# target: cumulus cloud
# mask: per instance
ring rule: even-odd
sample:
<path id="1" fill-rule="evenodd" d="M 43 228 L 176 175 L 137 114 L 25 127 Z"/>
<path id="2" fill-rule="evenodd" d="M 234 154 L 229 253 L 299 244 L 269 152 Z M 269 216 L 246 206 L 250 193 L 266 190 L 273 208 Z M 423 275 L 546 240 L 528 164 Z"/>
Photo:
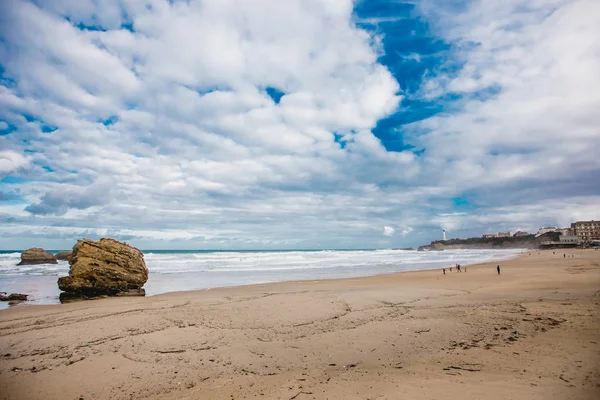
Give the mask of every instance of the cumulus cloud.
<path id="1" fill-rule="evenodd" d="M 600 160 L 596 155 L 600 142 L 599 126 L 600 116 L 596 111 L 600 106 L 600 99 L 591 88 L 600 88 L 600 28 L 594 17 L 600 10 L 600 2 L 584 0 L 557 0 L 527 4 L 519 0 L 501 2 L 483 1 L 471 2 L 463 12 L 443 20 L 438 27 L 442 35 L 459 49 L 452 57 L 463 66 L 457 72 L 432 74 L 422 85 L 423 96 L 436 99 L 451 93 L 462 98 L 461 112 L 442 114 L 415 124 L 412 128 L 417 132 L 427 132 L 414 137 L 413 144 L 427 149 L 429 166 L 437 170 L 434 179 L 441 184 L 450 183 L 459 190 L 466 190 L 520 184 L 525 189 L 533 181 L 551 182 L 576 176 L 589 176 L 600 171 Z M 431 7 L 430 13 L 439 17 L 446 15 L 443 7 Z M 575 20 L 581 29 L 571 29 Z M 587 184 L 598 183 L 596 177 Z"/>
<path id="2" fill-rule="evenodd" d="M 402 236 L 406 236 L 410 234 L 414 229 L 411 227 L 410 226 L 403 228 L 400 232 Z"/>
<path id="3" fill-rule="evenodd" d="M 14 172 L 20 169 L 25 168 L 30 164 L 30 159 L 22 154 L 15 151 L 8 151 L 0 151 L 0 176 L 6 175 L 10 173 Z"/>
<path id="4" fill-rule="evenodd" d="M 17 198 L 0 205 L 0 246 L 13 247 L 45 226 L 60 228 L 64 239 L 87 232 L 126 235 L 149 247 L 172 247 L 180 243 L 197 248 L 366 247 L 378 235 L 392 236 L 395 232 L 388 221 L 403 221 L 396 238 L 413 245 L 439 235 L 439 226 L 466 234 L 493 227 L 564 223 L 565 219 L 594 213 L 544 213 L 544 205 L 592 210 L 598 198 L 600 104 L 599 29 L 593 18 L 599 4 L 589 0 L 534 2 L 520 0 L 467 2 L 464 8 L 447 8 L 447 2 L 424 0 L 414 12 L 429 23 L 436 38 L 449 44 L 443 68 L 432 68 L 411 83 L 415 91 L 400 86 L 411 71 L 382 63 L 383 44 L 399 38 L 363 29 L 352 0 L 264 2 L 224 1 L 40 1 L 12 0 L 0 2 L 0 173 L 2 193 L 18 193 Z M 373 133 L 382 119 L 408 111 L 408 104 L 430 101 L 444 106 L 444 112 L 393 129 L 392 135 L 401 135 L 406 147 L 393 152 Z M 422 65 L 431 55 L 415 47 L 400 58 Z M 381 15 L 368 23 L 402 23 L 403 17 Z M 460 210 L 450 199 L 458 197 L 466 199 Z"/>
<path id="5" fill-rule="evenodd" d="M 41 196 L 39 203 L 32 204 L 26 207 L 24 211 L 37 215 L 64 215 L 71 209 L 83 210 L 100 205 L 107 206 L 111 199 L 111 192 L 112 188 L 109 182 L 105 179 L 101 179 L 86 187 L 70 187 L 63 185 L 59 188 L 47 192 Z"/>

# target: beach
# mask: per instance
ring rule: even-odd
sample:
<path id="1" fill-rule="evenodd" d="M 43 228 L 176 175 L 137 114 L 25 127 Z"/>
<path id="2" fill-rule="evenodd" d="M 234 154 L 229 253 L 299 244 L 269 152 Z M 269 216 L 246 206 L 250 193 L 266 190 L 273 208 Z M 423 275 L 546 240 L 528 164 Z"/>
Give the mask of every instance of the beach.
<path id="1" fill-rule="evenodd" d="M 146 295 L 150 296 L 173 292 L 289 281 L 314 280 L 357 277 L 418 270 L 436 269 L 457 263 L 468 265 L 497 260 L 501 261 L 515 258 L 523 249 L 469 249 L 437 251 L 389 250 L 319 250 L 247 251 L 149 250 L 143 252 L 150 276 L 144 286 Z M 56 264 L 47 264 L 18 266 L 22 252 L 0 251 L 0 291 L 29 294 L 28 304 L 59 304 L 60 291 L 57 285 L 58 277 L 70 274 L 68 261 L 60 261 Z M 8 306 L 0 302 L 0 309 Z"/>
<path id="2" fill-rule="evenodd" d="M 469 266 L 465 272 L 433 270 L 341 279 L 286 282 L 164 294 L 143 298 L 113 298 L 59 305 L 19 306 L 0 311 L 0 399 L 283 399 L 598 399 L 600 394 L 600 251 L 586 250 L 529 251 L 512 260 Z M 496 264 L 501 265 L 501 276 L 496 273 Z"/>

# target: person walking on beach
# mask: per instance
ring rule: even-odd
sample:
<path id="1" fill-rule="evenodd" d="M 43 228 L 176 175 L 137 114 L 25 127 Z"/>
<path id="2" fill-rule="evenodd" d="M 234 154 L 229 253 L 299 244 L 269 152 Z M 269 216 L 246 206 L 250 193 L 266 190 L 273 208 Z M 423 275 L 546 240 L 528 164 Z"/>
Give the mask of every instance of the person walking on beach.
<path id="1" fill-rule="evenodd" d="M 445 276 L 446 272 L 446 270 L 444 267 L 443 269 L 443 273 Z"/>
<path id="2" fill-rule="evenodd" d="M 497 265 L 497 272 L 499 276 L 500 274 L 500 267 L 501 266 Z"/>
<path id="3" fill-rule="evenodd" d="M 457 264 L 457 270 L 460 274 L 461 270 L 460 264 Z"/>

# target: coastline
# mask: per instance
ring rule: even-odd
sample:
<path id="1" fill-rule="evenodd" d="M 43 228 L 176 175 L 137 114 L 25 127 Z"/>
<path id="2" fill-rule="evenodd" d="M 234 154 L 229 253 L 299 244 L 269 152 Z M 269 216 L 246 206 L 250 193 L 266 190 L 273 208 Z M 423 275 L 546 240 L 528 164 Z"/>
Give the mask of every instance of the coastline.
<path id="1" fill-rule="evenodd" d="M 0 379 L 2 399 L 106 398 L 211 399 L 249 398 L 298 399 L 398 398 L 486 398 L 593 399 L 600 395 L 600 342 L 598 304 L 600 281 L 600 251 L 588 250 L 568 250 L 566 259 L 549 251 L 523 253 L 514 260 L 501 262 L 502 274 L 496 275 L 495 262 L 469 266 L 467 272 L 442 274 L 441 269 L 327 280 L 293 281 L 171 293 L 142 298 L 113 298 L 58 305 L 15 307 L 0 311 Z"/>
<path id="2" fill-rule="evenodd" d="M 161 253 L 169 259 L 159 261 L 155 258 L 159 253 L 149 253 L 145 255 L 150 272 L 149 280 L 144 286 L 147 297 L 174 292 L 239 287 L 250 285 L 315 280 L 326 280 L 385 275 L 411 271 L 432 270 L 453 265 L 457 262 L 467 266 L 481 263 L 486 258 L 504 261 L 516 258 L 527 249 L 514 249 L 499 251 L 485 249 L 476 253 L 467 254 L 463 251 L 433 252 L 410 252 L 394 250 L 369 251 L 365 250 L 341 252 L 336 250 L 320 251 L 294 251 L 264 252 L 260 251 L 244 252 L 201 252 L 187 251 L 183 252 L 167 251 Z M 18 306 L 45 305 L 60 304 L 58 299 L 60 292 L 56 284 L 57 277 L 68 274 L 68 264 L 61 262 L 51 267 L 55 272 L 51 275 L 41 274 L 48 266 L 44 265 L 32 267 L 34 274 L 6 276 L 0 275 L 0 289 L 30 295 L 30 301 Z M 210 256 L 199 265 L 200 258 L 185 259 L 190 256 L 196 257 L 200 254 L 218 256 L 225 254 L 252 254 L 250 262 L 245 259 L 241 269 L 238 265 L 238 256 L 230 257 L 219 261 L 223 272 L 205 271 L 206 264 L 210 264 L 212 260 Z M 329 264 L 331 259 L 317 255 L 323 253 L 341 255 L 352 254 L 348 257 L 337 261 L 337 266 L 332 268 Z M 177 266 L 190 260 L 192 264 L 183 268 L 175 266 L 176 274 L 171 271 L 171 265 Z M 256 255 L 267 258 L 267 265 L 261 263 L 261 259 L 255 259 Z M 269 259 L 274 254 L 285 254 L 284 258 Z M 299 254 L 312 254 L 307 258 L 294 259 Z M 294 264 L 286 264 L 288 255 L 292 257 Z M 0 303 L 0 310 L 8 307 L 7 303 Z M 324 264 L 324 268 L 315 268 L 315 264 Z M 14 266 L 5 266 L 3 270 L 8 271 Z M 382 259 L 381 253 L 388 253 Z M 491 255 L 484 255 L 489 251 Z"/>

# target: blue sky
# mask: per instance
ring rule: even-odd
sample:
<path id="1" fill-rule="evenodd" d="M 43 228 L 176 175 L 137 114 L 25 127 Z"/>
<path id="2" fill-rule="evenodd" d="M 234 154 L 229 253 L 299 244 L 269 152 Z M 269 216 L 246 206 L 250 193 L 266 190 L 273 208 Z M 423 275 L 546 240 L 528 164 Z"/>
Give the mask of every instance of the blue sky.
<path id="1" fill-rule="evenodd" d="M 594 18 L 600 14 L 600 3 L 592 0 L 483 0 L 361 1 L 339 0 L 242 1 L 86 0 L 7 0 L 0 3 L 0 248 L 70 248 L 78 238 L 111 236 L 145 248 L 271 249 L 290 248 L 387 248 L 419 245 L 440 237 L 443 228 L 454 238 L 502 230 L 536 230 L 543 225 L 565 226 L 576 219 L 600 219 L 600 28 Z"/>

